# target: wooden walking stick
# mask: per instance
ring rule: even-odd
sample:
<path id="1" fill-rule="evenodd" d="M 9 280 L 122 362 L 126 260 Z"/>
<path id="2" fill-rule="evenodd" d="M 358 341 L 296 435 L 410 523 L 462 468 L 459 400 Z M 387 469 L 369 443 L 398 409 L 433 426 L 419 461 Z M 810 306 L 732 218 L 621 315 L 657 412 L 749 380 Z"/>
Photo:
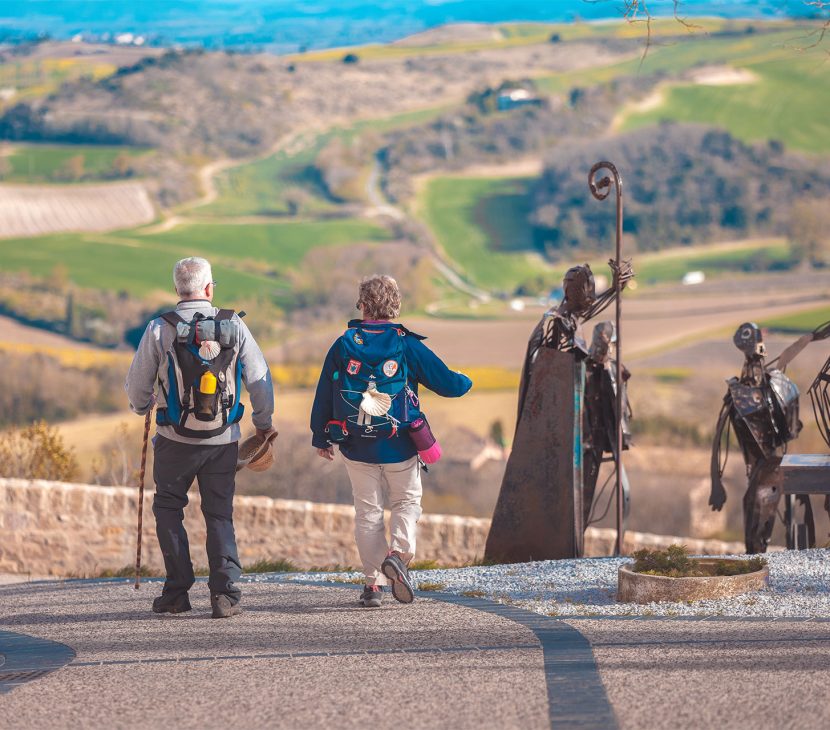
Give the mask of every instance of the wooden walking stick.
<path id="1" fill-rule="evenodd" d="M 135 582 L 134 589 L 139 590 L 140 581 L 143 519 L 143 506 L 146 462 L 148 443 L 148 438 L 151 425 L 152 406 L 145 416 L 142 450 L 139 475 L 139 485 L 137 528 L 137 541 L 135 571 Z"/>

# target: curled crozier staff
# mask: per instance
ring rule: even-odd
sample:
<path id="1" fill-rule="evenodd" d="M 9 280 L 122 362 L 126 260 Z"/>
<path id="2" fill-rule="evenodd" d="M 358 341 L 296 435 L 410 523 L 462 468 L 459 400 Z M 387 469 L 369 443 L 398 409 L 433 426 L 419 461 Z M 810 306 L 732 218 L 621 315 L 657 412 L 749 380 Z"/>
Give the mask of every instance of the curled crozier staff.
<path id="1" fill-rule="evenodd" d="M 624 489 L 622 473 L 622 453 L 624 445 L 623 430 L 623 387 L 621 308 L 621 296 L 625 281 L 633 275 L 630 262 L 623 262 L 622 255 L 623 209 L 623 200 L 622 179 L 615 165 L 608 161 L 601 161 L 592 166 L 588 176 L 589 189 L 594 198 L 601 201 L 608 197 L 613 184 L 616 195 L 615 260 L 612 266 L 614 273 L 614 289 L 613 298 L 616 303 L 616 381 L 618 385 L 616 393 L 616 447 L 614 453 L 615 466 L 616 520 L 616 536 L 615 555 L 622 555 L 624 524 Z M 597 175 L 603 169 L 611 174 L 597 179 Z M 623 278 L 623 273 L 627 274 L 627 279 Z"/>

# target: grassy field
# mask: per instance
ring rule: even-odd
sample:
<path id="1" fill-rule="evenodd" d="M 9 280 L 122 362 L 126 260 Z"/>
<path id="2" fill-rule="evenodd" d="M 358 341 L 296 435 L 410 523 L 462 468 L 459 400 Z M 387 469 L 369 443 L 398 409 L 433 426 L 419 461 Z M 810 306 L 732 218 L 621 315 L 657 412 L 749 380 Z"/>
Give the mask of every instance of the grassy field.
<path id="1" fill-rule="evenodd" d="M 802 25 L 787 25 L 780 30 L 755 34 L 713 35 L 697 32 L 662 43 L 656 42 L 649 50 L 647 55 L 608 65 L 581 70 L 542 75 L 535 81 L 542 91 L 549 93 L 564 93 L 575 87 L 583 87 L 610 82 L 619 76 L 630 75 L 646 76 L 661 73 L 680 73 L 699 66 L 733 66 L 740 67 L 773 62 L 785 64 L 802 60 L 821 68 L 826 54 L 822 48 L 800 51 L 795 46 L 811 42 L 804 37 L 811 27 Z M 721 88 L 728 92 L 736 87 Z"/>
<path id="2" fill-rule="evenodd" d="M 681 280 L 684 274 L 690 271 L 703 271 L 707 276 L 716 276 L 728 273 L 762 271 L 769 268 L 786 267 L 790 262 L 789 246 L 781 240 L 765 240 L 746 244 L 736 244 L 732 246 L 717 246 L 707 252 L 706 245 L 687 249 L 672 249 L 659 253 L 637 256 L 635 260 L 638 282 L 646 284 L 650 284 Z"/>
<path id="3" fill-rule="evenodd" d="M 549 42 L 550 37 L 557 34 L 561 40 L 588 40 L 612 37 L 621 38 L 646 38 L 646 28 L 644 23 L 628 23 L 620 21 L 611 21 L 596 23 L 539 23 L 519 22 L 496 24 L 491 27 L 493 31 L 489 38 L 461 38 L 457 40 L 448 39 L 435 42 L 426 41 L 422 44 L 411 44 L 369 45 L 346 49 L 341 48 L 324 50 L 289 56 L 292 60 L 315 62 L 341 59 L 348 52 L 356 53 L 361 60 L 384 60 L 425 55 L 462 53 L 513 48 Z M 678 36 L 688 32 L 677 22 L 670 19 L 655 19 L 652 23 L 652 34 L 655 39 Z M 714 32 L 734 24 L 723 20 L 710 18 L 697 21 L 701 31 Z"/>
<path id="4" fill-rule="evenodd" d="M 769 318 L 761 322 L 761 326 L 775 331 L 787 333 L 805 333 L 811 331 L 821 324 L 830 321 L 830 307 L 825 306 L 823 307 L 813 308 L 784 316 Z"/>
<path id="5" fill-rule="evenodd" d="M 528 253 L 532 245 L 532 233 L 527 221 L 529 206 L 527 195 L 528 178 L 494 178 L 449 176 L 432 178 L 423 186 L 417 206 L 419 213 L 428 225 L 447 254 L 474 283 L 490 289 L 512 291 L 519 283 L 550 271 L 550 267 Z"/>
<path id="6" fill-rule="evenodd" d="M 830 153 L 830 124 L 825 116 L 830 104 L 830 84 L 826 83 L 826 66 L 816 58 L 797 56 L 748 64 L 743 66 L 757 75 L 757 82 L 730 86 L 676 85 L 666 90 L 663 102 L 656 109 L 629 115 L 623 129 L 633 129 L 666 120 L 712 124 L 726 129 L 739 138 L 749 141 L 776 139 L 795 149 L 811 153 Z"/>
<path id="7" fill-rule="evenodd" d="M 27 145 L 14 147 L 6 158 L 10 165 L 10 173 L 3 179 L 7 181 L 39 183 L 60 181 L 62 172 L 71 158 L 83 157 L 83 180 L 97 180 L 115 177 L 114 164 L 119 155 L 126 155 L 132 159 L 148 154 L 148 151 L 129 147 L 73 145 Z"/>
<path id="8" fill-rule="evenodd" d="M 88 59 L 58 58 L 48 58 L 36 60 L 27 59 L 21 60 L 13 60 L 0 64 L 0 87 L 15 88 L 17 92 L 11 103 L 26 98 L 45 95 L 55 90 L 64 82 L 84 77 L 98 79 L 111 75 L 117 68 L 114 64 L 93 62 Z"/>
<path id="9" fill-rule="evenodd" d="M 223 216 L 258 215 L 285 215 L 289 209 L 284 195 L 293 188 L 299 188 L 309 194 L 305 210 L 319 212 L 334 207 L 325 198 L 313 164 L 318 153 L 331 137 L 325 134 L 304 141 L 301 149 L 293 153 L 282 151 L 260 160 L 226 170 L 218 175 L 215 180 L 218 196 L 214 202 L 197 210 L 201 214 Z"/>
<path id="10" fill-rule="evenodd" d="M 206 255 L 211 257 L 217 282 L 217 298 L 223 302 L 270 294 L 278 299 L 289 296 L 283 274 L 299 265 L 305 253 L 318 246 L 335 246 L 367 241 L 380 242 L 387 238 L 385 230 L 372 223 L 359 220 L 328 220 L 330 221 L 235 225 L 231 224 L 187 225 L 162 233 L 142 235 L 140 231 L 128 231 L 107 235 L 81 234 L 63 234 L 37 238 L 0 240 L 0 269 L 28 271 L 37 277 L 49 274 L 61 262 L 72 281 L 81 287 L 94 287 L 143 295 L 168 288 L 169 274 L 176 260 L 189 255 Z"/>
<path id="11" fill-rule="evenodd" d="M 307 195 L 304 206 L 304 213 L 317 214 L 333 210 L 336 206 L 327 196 L 314 165 L 316 157 L 329 141 L 336 137 L 348 140 L 357 135 L 367 133 L 382 133 L 429 121 L 447 110 L 446 106 L 436 106 L 390 116 L 361 120 L 346 128 L 335 128 L 319 134 L 310 133 L 290 146 L 290 150 L 282 150 L 270 156 L 226 170 L 218 175 L 215 180 L 218 192 L 217 200 L 199 208 L 199 214 L 214 216 L 285 215 L 288 211 L 286 195 L 291 189 L 302 189 Z"/>
<path id="12" fill-rule="evenodd" d="M 570 262 L 551 266 L 527 255 L 532 248 L 532 232 L 527 220 L 529 209 L 527 194 L 528 178 L 463 178 L 448 176 L 429 179 L 420 193 L 419 211 L 450 258 L 478 285 L 498 290 L 511 291 L 518 285 L 541 275 L 552 286 L 557 285 Z M 783 240 L 773 239 L 724 246 L 681 248 L 636 256 L 637 279 L 640 284 L 653 284 L 680 280 L 688 271 L 702 271 L 708 276 L 734 272 L 764 271 L 773 268 L 786 268 L 790 263 L 789 247 Z M 605 258 L 591 257 L 590 264 L 598 271 L 605 271 Z M 461 311 L 471 316 L 465 304 Z M 451 308 L 444 314 L 459 313 Z"/>
<path id="13" fill-rule="evenodd" d="M 155 246 L 173 247 L 183 251 L 200 251 L 203 255 L 227 259 L 232 258 L 250 264 L 258 262 L 268 269 L 293 269 L 298 267 L 306 253 L 317 247 L 345 245 L 358 242 L 379 242 L 389 239 L 386 230 L 373 223 L 359 219 L 335 219 L 324 221 L 312 221 L 241 225 L 216 223 L 179 226 L 167 232 L 152 235 L 145 238 Z"/>

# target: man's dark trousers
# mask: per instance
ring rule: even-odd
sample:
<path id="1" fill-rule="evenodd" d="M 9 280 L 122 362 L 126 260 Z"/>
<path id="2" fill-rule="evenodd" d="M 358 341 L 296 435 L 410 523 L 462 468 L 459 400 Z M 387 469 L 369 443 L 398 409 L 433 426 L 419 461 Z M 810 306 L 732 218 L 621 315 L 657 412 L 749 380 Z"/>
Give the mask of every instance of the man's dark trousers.
<path id="1" fill-rule="evenodd" d="M 196 445 L 181 443 L 157 435 L 154 448 L 154 477 L 156 488 L 153 505 L 158 539 L 166 567 L 165 595 L 175 595 L 187 592 L 195 581 L 187 534 L 183 526 L 184 508 L 188 502 L 187 493 L 195 478 L 198 482 L 201 499 L 201 508 L 206 522 L 207 534 L 206 548 L 210 572 L 208 583 L 211 595 L 226 594 L 234 604 L 240 600 L 241 592 L 235 585 L 241 574 L 233 524 L 233 501 L 238 450 L 238 443 L 218 445 Z"/>

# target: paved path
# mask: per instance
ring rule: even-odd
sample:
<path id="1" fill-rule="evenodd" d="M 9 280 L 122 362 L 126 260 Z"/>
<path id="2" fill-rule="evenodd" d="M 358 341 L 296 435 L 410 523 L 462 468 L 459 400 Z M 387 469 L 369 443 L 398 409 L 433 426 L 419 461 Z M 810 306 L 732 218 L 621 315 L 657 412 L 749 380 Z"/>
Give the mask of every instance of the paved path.
<path id="1" fill-rule="evenodd" d="M 358 586 L 293 584 L 269 577 L 244 586 L 244 614 L 225 621 L 210 620 L 206 586 L 200 582 L 191 593 L 194 612 L 180 616 L 155 616 L 147 609 L 160 584 L 149 582 L 137 593 L 129 583 L 114 581 L 48 582 L 0 586 L 0 692 L 6 657 L 18 671 L 27 669 L 25 651 L 44 670 L 0 697 L 0 727 L 30 728 L 141 727 L 157 728 L 270 727 L 342 727 L 363 722 L 374 728 L 665 728 L 817 728 L 830 726 L 830 704 L 823 699 L 830 674 L 830 621 L 708 620 L 587 618 L 559 620 L 472 598 L 425 593 L 412 607 L 396 604 L 389 595 L 380 610 L 357 607 Z"/>
<path id="2" fill-rule="evenodd" d="M 0 699 L 0 727 L 30 728 L 97 727 L 342 727 L 352 724 L 379 728 L 405 726 L 431 728 L 548 727 L 548 714 L 543 652 L 534 632 L 510 619 L 465 607 L 424 599 L 409 608 L 388 599 L 380 609 L 370 610 L 357 607 L 358 587 L 316 587 L 270 583 L 244 586 L 245 613 L 230 620 L 210 620 L 206 586 L 200 582 L 191 594 L 195 611 L 179 616 L 155 616 L 147 610 L 159 584 L 145 584 L 138 593 L 125 583 L 74 583 L 33 584 L 0 588 L 4 612 L 0 629 L 63 643 L 75 650 L 77 658 L 63 669 L 18 687 Z M 171 725 L 169 707 L 176 707 L 177 720 Z"/>
<path id="3" fill-rule="evenodd" d="M 578 628 L 591 642 L 601 676 L 622 729 L 640 730 L 644 728 L 676 728 L 818 729 L 830 728 L 830 702 L 827 698 L 827 688 L 830 683 L 830 620 L 803 619 L 673 618 L 608 618 L 596 619 L 568 619 L 568 623 Z"/>

